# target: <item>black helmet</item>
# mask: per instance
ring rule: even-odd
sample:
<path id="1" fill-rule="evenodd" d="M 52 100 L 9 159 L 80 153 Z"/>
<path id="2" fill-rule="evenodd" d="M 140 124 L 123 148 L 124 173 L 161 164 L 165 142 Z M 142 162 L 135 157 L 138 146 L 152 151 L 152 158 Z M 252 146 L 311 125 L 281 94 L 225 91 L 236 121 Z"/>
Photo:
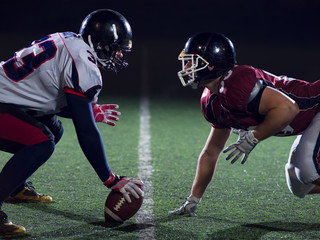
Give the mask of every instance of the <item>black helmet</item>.
<path id="1" fill-rule="evenodd" d="M 233 67 L 236 62 L 236 56 L 233 44 L 228 38 L 221 34 L 217 33 L 200 33 L 193 36 L 187 41 L 183 50 L 179 55 L 178 59 L 182 61 L 182 70 L 177 73 L 184 87 L 185 86 L 190 86 L 197 89 L 201 80 L 207 80 L 214 79 L 220 76 L 228 71 Z M 210 71 L 208 68 L 209 65 L 214 66 L 213 70 Z M 186 65 L 189 61 L 189 65 L 186 69 Z"/>
<path id="2" fill-rule="evenodd" d="M 91 47 L 96 54 L 98 59 L 100 63 L 104 69 L 109 70 L 116 72 L 120 71 L 128 65 L 124 55 L 121 59 L 116 57 L 116 51 L 122 50 L 123 55 L 132 48 L 132 32 L 131 27 L 127 20 L 119 13 L 113 10 L 107 9 L 100 9 L 102 10 L 97 10 L 89 14 L 83 21 L 80 30 L 79 34 L 83 37 L 84 41 Z"/>

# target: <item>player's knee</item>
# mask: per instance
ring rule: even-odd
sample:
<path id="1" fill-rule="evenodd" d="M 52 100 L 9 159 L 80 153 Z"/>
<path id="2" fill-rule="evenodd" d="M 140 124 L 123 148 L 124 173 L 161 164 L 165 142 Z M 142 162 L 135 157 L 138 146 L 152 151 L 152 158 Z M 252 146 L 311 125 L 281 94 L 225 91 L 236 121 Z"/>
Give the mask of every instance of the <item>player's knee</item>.
<path id="1" fill-rule="evenodd" d="M 53 153 L 53 152 L 55 148 L 55 142 L 53 141 L 47 141 L 46 143 L 45 141 L 46 145 L 47 151 Z"/>
<path id="2" fill-rule="evenodd" d="M 38 147 L 36 148 L 39 152 L 44 154 L 47 155 L 51 155 L 53 152 L 55 148 L 55 142 L 51 140 L 47 141 L 45 141 L 36 145 L 33 145 Z"/>
<path id="3" fill-rule="evenodd" d="M 51 140 L 47 141 L 45 141 L 43 142 L 32 146 L 32 150 L 34 151 L 34 155 L 35 155 L 38 162 L 38 163 L 42 164 L 49 159 L 53 152 L 54 152 L 55 146 L 55 142 Z"/>
<path id="4" fill-rule="evenodd" d="M 54 141 L 56 145 L 60 140 L 64 132 L 64 128 L 63 128 L 62 124 L 61 124 L 58 131 L 54 134 Z"/>
<path id="5" fill-rule="evenodd" d="M 290 192 L 296 196 L 296 197 L 300 198 L 304 198 L 306 195 L 306 193 L 305 192 L 297 191 L 296 192 L 293 188 L 293 191 Z"/>
<path id="6" fill-rule="evenodd" d="M 295 167 L 293 164 L 289 164 L 289 163 L 285 165 L 285 171 L 287 186 L 291 193 L 300 198 L 304 198 L 310 191 L 311 189 L 309 184 L 305 184 L 300 181 L 297 176 L 295 171 Z"/>

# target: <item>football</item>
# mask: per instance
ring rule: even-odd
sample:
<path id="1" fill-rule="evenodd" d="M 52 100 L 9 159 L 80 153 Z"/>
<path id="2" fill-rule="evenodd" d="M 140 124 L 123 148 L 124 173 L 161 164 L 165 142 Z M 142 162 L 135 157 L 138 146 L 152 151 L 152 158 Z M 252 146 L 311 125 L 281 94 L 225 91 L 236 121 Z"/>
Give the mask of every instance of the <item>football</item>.
<path id="1" fill-rule="evenodd" d="M 131 199 L 132 203 L 128 203 L 125 199 L 122 193 L 114 191 L 111 191 L 108 196 L 105 202 L 105 207 L 104 211 L 105 221 L 108 222 L 123 222 L 128 219 L 135 215 L 140 208 L 143 202 L 143 196 L 139 196 L 139 199 L 137 199 L 130 194 L 129 195 Z"/>

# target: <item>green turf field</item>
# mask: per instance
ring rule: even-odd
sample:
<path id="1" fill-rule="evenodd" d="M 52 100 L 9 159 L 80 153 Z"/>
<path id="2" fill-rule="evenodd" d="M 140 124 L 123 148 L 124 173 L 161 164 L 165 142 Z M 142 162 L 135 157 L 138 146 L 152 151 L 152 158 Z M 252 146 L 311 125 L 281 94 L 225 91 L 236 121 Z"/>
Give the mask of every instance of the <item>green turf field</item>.
<path id="1" fill-rule="evenodd" d="M 168 215 L 168 211 L 178 207 L 189 194 L 195 171 L 198 156 L 210 130 L 210 126 L 202 116 L 198 101 L 174 100 L 163 98 L 150 98 L 151 133 L 153 200 L 153 221 L 137 224 L 134 217 L 120 225 L 105 225 L 103 213 L 104 202 L 109 191 L 100 181 L 79 148 L 71 120 L 63 120 L 65 132 L 51 159 L 36 172 L 30 179 L 39 192 L 50 194 L 54 199 L 54 203 L 22 204 L 4 204 L 3 209 L 12 221 L 25 227 L 28 234 L 22 237 L 6 237 L 6 239 L 138 239 L 141 229 L 154 229 L 154 239 L 197 239 L 201 240 L 210 239 L 320 239 L 320 231 L 318 203 L 320 196 L 308 196 L 304 199 L 299 199 L 291 194 L 287 188 L 285 181 L 284 167 L 293 138 L 271 138 L 259 144 L 251 154 L 245 165 L 238 163 L 232 165 L 221 157 L 214 180 L 207 190 L 197 211 L 199 216 L 195 218 Z M 122 115 L 115 128 L 101 123 L 98 124 L 105 144 L 107 156 L 112 169 L 115 173 L 132 177 L 138 177 L 139 102 L 139 98 L 113 98 L 104 101 L 119 104 Z M 0 152 L 1 167 L 10 155 Z M 231 141 L 235 141 L 237 136 L 232 136 Z"/>

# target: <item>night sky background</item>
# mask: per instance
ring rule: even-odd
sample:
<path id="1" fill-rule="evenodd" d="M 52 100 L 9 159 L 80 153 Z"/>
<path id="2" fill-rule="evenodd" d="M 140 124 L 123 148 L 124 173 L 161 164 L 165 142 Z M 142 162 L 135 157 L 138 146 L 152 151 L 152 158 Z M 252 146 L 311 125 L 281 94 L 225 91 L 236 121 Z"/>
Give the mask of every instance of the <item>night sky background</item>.
<path id="1" fill-rule="evenodd" d="M 131 25 L 133 32 L 133 51 L 128 55 L 129 67 L 117 76 L 110 73 L 103 73 L 104 81 L 104 94 L 114 94 L 141 95 L 141 85 L 147 88 L 150 95 L 169 97 L 199 96 L 201 91 L 183 88 L 177 76 L 177 71 L 181 70 L 181 64 L 177 58 L 188 38 L 195 33 L 206 31 L 221 32 L 232 40 L 236 49 L 238 65 L 247 64 L 260 68 L 278 75 L 286 75 L 309 81 L 320 79 L 319 55 L 320 51 L 320 0 L 314 0 L 222 0 L 218 1 L 212 0 L 170 0 L 128 0 L 54 1 L 6 1 L 1 1 L 0 14 L 0 27 L 1 31 L 0 46 L 0 59 L 4 61 L 12 57 L 15 51 L 48 34 L 60 31 L 72 31 L 78 33 L 82 20 L 91 12 L 97 9 L 106 8 L 113 9 L 124 15 Z"/>

